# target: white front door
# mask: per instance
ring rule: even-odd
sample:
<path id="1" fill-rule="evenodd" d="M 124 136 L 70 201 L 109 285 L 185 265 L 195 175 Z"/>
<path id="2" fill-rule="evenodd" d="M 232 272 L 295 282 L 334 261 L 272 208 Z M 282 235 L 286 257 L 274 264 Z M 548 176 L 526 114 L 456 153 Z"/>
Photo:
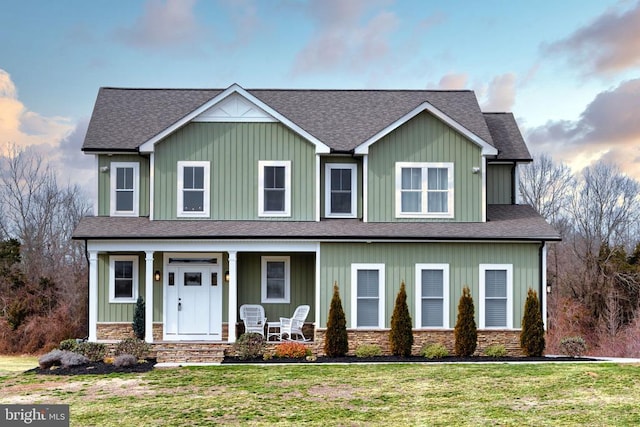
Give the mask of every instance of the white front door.
<path id="1" fill-rule="evenodd" d="M 180 265 L 170 265 L 167 269 L 167 274 L 165 278 L 165 293 L 166 297 L 165 312 L 164 338 L 168 340 L 222 340 L 222 286 L 221 267 L 196 265 L 192 266 Z"/>

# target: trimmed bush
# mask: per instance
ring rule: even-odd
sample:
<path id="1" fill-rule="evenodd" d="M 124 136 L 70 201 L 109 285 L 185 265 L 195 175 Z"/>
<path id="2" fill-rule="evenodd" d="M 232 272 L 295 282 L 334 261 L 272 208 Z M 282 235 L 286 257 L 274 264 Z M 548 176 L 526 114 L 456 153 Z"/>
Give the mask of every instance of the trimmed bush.
<path id="1" fill-rule="evenodd" d="M 81 354 L 73 352 L 67 351 L 63 351 L 60 360 L 62 366 L 66 368 L 71 367 L 79 366 L 87 364 L 90 362 L 89 358 Z"/>
<path id="2" fill-rule="evenodd" d="M 359 358 L 364 358 L 380 356 L 383 354 L 379 345 L 373 344 L 363 344 L 358 346 L 355 351 L 355 355 Z"/>
<path id="3" fill-rule="evenodd" d="M 587 346 L 585 341 L 582 337 L 576 336 L 571 337 L 566 337 L 561 340 L 560 345 L 560 349 L 562 353 L 571 357 L 579 357 L 583 355 L 587 350 Z"/>
<path id="4" fill-rule="evenodd" d="M 61 359 L 64 352 L 63 350 L 52 350 L 52 351 L 42 356 L 38 359 L 39 367 L 42 369 L 49 369 L 54 366 L 61 366 Z"/>
<path id="5" fill-rule="evenodd" d="M 141 296 L 138 296 L 135 308 L 133 317 L 132 328 L 136 337 L 142 341 L 145 337 L 145 305 L 144 301 Z"/>
<path id="6" fill-rule="evenodd" d="M 457 320 L 454 331 L 455 341 L 455 355 L 462 357 L 472 356 L 476 349 L 477 343 L 477 329 L 474 317 L 475 310 L 469 287 L 465 286 L 458 305 L 458 311 Z"/>
<path id="7" fill-rule="evenodd" d="M 123 354 L 130 354 L 135 356 L 138 360 L 145 359 L 150 349 L 150 345 L 144 341 L 137 338 L 126 338 L 117 344 L 114 352 L 116 356 Z"/>
<path id="8" fill-rule="evenodd" d="M 113 364 L 114 366 L 119 367 L 125 367 L 134 366 L 137 364 L 138 360 L 134 355 L 128 354 L 121 354 L 114 359 Z"/>
<path id="9" fill-rule="evenodd" d="M 239 359 L 244 360 L 254 359 L 263 357 L 265 348 L 265 339 L 261 334 L 255 333 L 244 333 L 238 338 L 233 347 Z"/>
<path id="10" fill-rule="evenodd" d="M 81 354 L 87 357 L 90 361 L 95 362 L 103 360 L 103 359 L 106 354 L 107 350 L 105 345 L 101 343 L 83 341 L 77 344 L 74 352 Z"/>
<path id="11" fill-rule="evenodd" d="M 294 358 L 296 359 L 305 357 L 311 355 L 311 352 L 304 344 L 295 342 L 286 342 L 277 345 L 275 351 L 275 357 L 280 358 Z"/>
<path id="12" fill-rule="evenodd" d="M 500 357 L 504 357 L 507 355 L 507 351 L 504 345 L 500 344 L 494 344 L 489 346 L 484 350 L 484 354 L 489 357 L 493 357 L 497 358 Z"/>
<path id="13" fill-rule="evenodd" d="M 58 347 L 59 350 L 73 351 L 74 352 L 77 350 L 78 342 L 76 339 L 67 339 L 62 341 L 61 341 Z"/>
<path id="14" fill-rule="evenodd" d="M 430 359 L 440 359 L 449 356 L 449 351 L 443 345 L 439 343 L 434 343 L 436 344 L 431 344 L 424 346 L 421 350 L 420 354 L 424 357 Z"/>
<path id="15" fill-rule="evenodd" d="M 543 355 L 545 347 L 545 333 L 541 310 L 537 294 L 534 290 L 530 288 L 527 295 L 522 322 L 522 330 L 520 336 L 520 345 L 525 355 L 538 357 Z"/>
<path id="16" fill-rule="evenodd" d="M 346 326 L 346 320 L 341 301 L 337 282 L 334 282 L 333 289 L 333 296 L 330 304 L 330 308 L 328 316 L 327 327 L 324 345 L 324 352 L 329 357 L 343 357 L 348 351 L 348 338 Z"/>
<path id="17" fill-rule="evenodd" d="M 393 355 L 407 357 L 411 355 L 412 347 L 413 343 L 412 322 L 407 303 L 407 298 L 404 280 L 401 284 L 399 292 L 396 298 L 395 305 L 391 320 L 391 327 L 389 339 L 390 341 L 390 350 Z"/>

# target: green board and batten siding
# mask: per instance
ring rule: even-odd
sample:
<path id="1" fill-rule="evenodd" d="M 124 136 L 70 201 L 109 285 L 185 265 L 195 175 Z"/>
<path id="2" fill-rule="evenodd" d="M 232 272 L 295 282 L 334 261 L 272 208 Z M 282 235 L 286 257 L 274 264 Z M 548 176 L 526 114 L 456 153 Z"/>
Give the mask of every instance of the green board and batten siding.
<path id="1" fill-rule="evenodd" d="M 539 243 L 364 243 L 322 243 L 321 247 L 320 268 L 320 298 L 322 307 L 329 307 L 332 295 L 332 285 L 334 281 L 338 282 L 343 307 L 347 315 L 348 328 L 350 323 L 351 285 L 351 263 L 372 263 L 385 265 L 385 326 L 389 327 L 395 301 L 401 282 L 405 282 L 407 292 L 409 309 L 413 317 L 415 309 L 415 264 L 420 263 L 432 263 L 449 264 L 450 272 L 450 328 L 455 325 L 458 301 L 465 285 L 470 287 L 476 310 L 476 322 L 478 322 L 479 298 L 479 264 L 513 264 L 513 322 L 514 328 L 520 328 L 523 308 L 528 288 L 534 288 L 538 293 L 540 280 L 539 259 Z M 320 312 L 320 327 L 326 327 L 328 309 Z"/>
<path id="2" fill-rule="evenodd" d="M 98 193 L 99 197 L 98 204 L 98 215 L 103 216 L 110 216 L 111 174 L 113 169 L 110 163 L 119 162 L 130 162 L 139 163 L 140 185 L 139 197 L 140 203 L 139 212 L 139 216 L 149 216 L 149 188 L 150 183 L 149 174 L 149 159 L 145 157 L 133 154 L 131 155 L 113 154 L 115 155 L 98 155 L 98 162 L 99 166 L 98 173 Z M 108 172 L 100 172 L 104 166 L 108 168 Z"/>
<path id="3" fill-rule="evenodd" d="M 429 219 L 434 221 L 481 222 L 482 218 L 481 202 L 482 184 L 481 174 L 472 174 L 472 168 L 481 166 L 481 148 L 438 119 L 427 113 L 421 113 L 402 126 L 372 145 L 369 150 L 368 171 L 368 222 L 423 221 L 425 219 L 399 219 L 395 217 L 395 162 L 454 162 L 454 219 Z"/>
<path id="4" fill-rule="evenodd" d="M 155 169 L 154 218 L 162 220 L 177 218 L 177 161 L 210 161 L 210 220 L 258 220 L 258 161 L 263 160 L 291 160 L 291 217 L 271 219 L 276 220 L 315 220 L 315 147 L 279 123 L 191 123 L 172 134 L 155 146 Z"/>
<path id="5" fill-rule="evenodd" d="M 512 176 L 513 164 L 491 164 L 487 166 L 487 204 L 512 204 Z"/>

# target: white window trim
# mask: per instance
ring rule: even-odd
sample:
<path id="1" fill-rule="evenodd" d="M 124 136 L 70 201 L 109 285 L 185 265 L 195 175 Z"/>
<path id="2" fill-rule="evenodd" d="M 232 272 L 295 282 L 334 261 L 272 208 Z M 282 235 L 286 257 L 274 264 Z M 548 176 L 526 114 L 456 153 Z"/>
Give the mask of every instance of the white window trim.
<path id="1" fill-rule="evenodd" d="M 416 288 L 415 315 L 415 327 L 425 329 L 450 329 L 449 321 L 450 285 L 449 264 L 419 263 L 415 265 L 415 284 Z M 443 271 L 443 327 L 424 326 L 421 324 L 422 318 L 422 270 L 439 270 Z"/>
<path id="2" fill-rule="evenodd" d="M 259 161 L 258 164 L 259 169 L 258 174 L 258 217 L 291 217 L 291 161 Z M 285 201 L 284 211 L 264 211 L 264 168 L 268 166 L 277 167 L 285 167 Z"/>
<path id="3" fill-rule="evenodd" d="M 355 218 L 357 214 L 357 165 L 352 163 L 325 163 L 325 217 L 340 218 Z M 331 213 L 331 171 L 334 169 L 347 169 L 351 170 L 351 213 Z"/>
<path id="4" fill-rule="evenodd" d="M 177 161 L 177 217 L 209 217 L 210 201 L 210 161 Z M 204 167 L 204 178 L 203 212 L 183 211 L 184 169 L 186 167 Z"/>
<path id="5" fill-rule="evenodd" d="M 513 264 L 480 264 L 479 269 L 480 274 L 479 281 L 479 329 L 513 329 Z M 506 270 L 507 289 L 506 326 L 502 327 L 487 327 L 485 323 L 485 316 L 486 304 L 485 300 L 486 290 L 486 284 L 485 283 L 487 270 Z"/>
<path id="6" fill-rule="evenodd" d="M 261 303 L 290 303 L 290 256 L 261 256 Z M 279 299 L 267 298 L 267 262 L 284 262 L 285 272 L 285 281 L 284 298 Z"/>
<path id="7" fill-rule="evenodd" d="M 395 185 L 395 213 L 397 218 L 454 218 L 454 163 L 450 162 L 396 162 Z M 425 170 L 429 168 L 448 168 L 448 211 L 441 213 L 431 213 L 427 212 L 427 174 Z M 414 212 L 406 213 L 402 212 L 401 198 L 402 192 L 402 168 L 418 168 L 423 169 L 422 178 L 422 208 L 421 212 Z"/>
<path id="8" fill-rule="evenodd" d="M 139 274 L 138 270 L 139 266 L 139 257 L 134 255 L 115 255 L 109 257 L 109 303 L 135 303 L 139 294 Z M 133 276 L 132 293 L 132 298 L 115 298 L 115 261 L 131 261 L 133 265 L 132 272 Z"/>
<path id="9" fill-rule="evenodd" d="M 110 166 L 110 216 L 139 216 L 139 196 L 140 178 L 139 171 L 140 165 L 136 162 L 112 162 Z M 129 211 L 118 211 L 116 200 L 117 191 L 116 187 L 117 183 L 117 168 L 133 168 L 133 210 Z"/>
<path id="10" fill-rule="evenodd" d="M 385 313 L 385 264 L 379 263 L 355 263 L 351 265 L 351 328 L 358 329 L 369 329 L 373 327 L 358 327 L 357 324 L 357 274 L 358 270 L 378 270 L 379 274 L 379 303 L 378 308 L 379 316 L 377 328 L 383 329 L 386 316 Z"/>

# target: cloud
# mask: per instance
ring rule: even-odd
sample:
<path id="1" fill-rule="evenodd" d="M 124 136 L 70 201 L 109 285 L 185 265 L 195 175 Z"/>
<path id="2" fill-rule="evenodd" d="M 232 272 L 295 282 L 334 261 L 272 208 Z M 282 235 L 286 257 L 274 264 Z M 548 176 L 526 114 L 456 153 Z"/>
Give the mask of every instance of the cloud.
<path id="1" fill-rule="evenodd" d="M 551 121 L 544 125 L 527 131 L 527 138 L 534 151 L 547 152 L 566 162 L 574 169 L 580 169 L 593 161 L 603 157 L 615 162 L 630 176 L 640 179 L 640 78 L 623 82 L 617 87 L 599 94 L 592 100 L 581 114 L 577 121 Z"/>
<path id="2" fill-rule="evenodd" d="M 614 10 L 610 10 L 601 15 L 591 23 L 577 30 L 566 38 L 542 47 L 544 53 L 566 56 L 569 62 L 583 69 L 584 74 L 608 75 L 640 66 L 640 38 L 637 33 L 640 28 L 640 1 L 633 8 L 621 13 Z"/>
<path id="3" fill-rule="evenodd" d="M 516 88 L 516 75 L 512 73 L 506 73 L 493 78 L 484 92 L 486 98 L 482 105 L 482 111 L 495 112 L 512 111 L 515 102 Z"/>
<path id="4" fill-rule="evenodd" d="M 41 155 L 53 167 L 62 183 L 72 182 L 85 186 L 91 179 L 89 169 L 93 167 L 93 160 L 88 156 L 82 155 L 80 150 L 86 129 L 88 120 L 82 120 L 76 125 L 70 119 L 62 117 L 48 117 L 29 110 L 20 100 L 18 96 L 18 91 L 9 74 L 0 68 L 0 156 L 8 154 L 13 147 L 19 150 L 30 149 Z"/>
<path id="5" fill-rule="evenodd" d="M 467 88 L 468 80 L 468 75 L 463 73 L 452 73 L 443 76 L 437 85 L 437 88 L 443 90 L 458 90 Z"/>
<path id="6" fill-rule="evenodd" d="M 117 29 L 116 38 L 126 44 L 139 48 L 163 49 L 186 46 L 198 40 L 203 31 L 197 21 L 193 10 L 196 0 L 152 0 L 148 0 L 145 5 L 143 13 L 131 27 Z"/>
<path id="7" fill-rule="evenodd" d="M 377 7 L 378 3 L 365 0 L 354 0 L 350 1 L 336 0 L 311 0 L 306 7 L 305 11 L 315 23 L 315 31 L 308 44 L 297 54 L 293 68 L 294 74 L 322 71 L 345 67 L 351 70 L 359 70 L 372 63 L 380 62 L 390 54 L 389 37 L 397 28 L 399 24 L 399 19 L 393 12 L 381 11 L 369 17 L 370 9 Z"/>

